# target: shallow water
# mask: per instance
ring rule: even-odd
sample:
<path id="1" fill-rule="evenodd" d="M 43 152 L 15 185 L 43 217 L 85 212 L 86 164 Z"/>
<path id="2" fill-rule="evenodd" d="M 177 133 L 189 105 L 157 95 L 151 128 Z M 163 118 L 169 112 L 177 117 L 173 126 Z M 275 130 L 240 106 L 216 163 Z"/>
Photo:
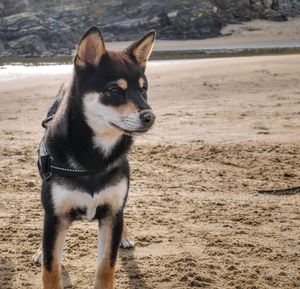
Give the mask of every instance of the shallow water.
<path id="1" fill-rule="evenodd" d="M 149 66 L 168 65 L 173 65 L 177 63 L 183 63 L 195 62 L 197 59 L 203 61 L 206 59 L 214 58 L 233 57 L 248 56 L 273 55 L 300 54 L 300 44 L 297 40 L 297 43 L 289 43 L 291 47 L 280 47 L 275 45 L 268 47 L 267 46 L 258 49 L 248 46 L 247 48 L 235 47 L 232 49 L 218 49 L 190 50 L 158 51 L 153 53 L 151 57 L 153 60 L 149 60 Z M 9 59 L 0 59 L 0 82 L 4 81 L 31 78 L 36 76 L 61 75 L 71 73 L 72 69 L 72 61 L 70 57 L 61 57 L 59 58 L 37 58 L 29 59 L 25 58 Z"/>
<path id="2" fill-rule="evenodd" d="M 30 78 L 39 76 L 56 75 L 63 75 L 68 74 L 72 72 L 72 64 L 52 64 L 30 65 L 18 64 L 14 65 L 10 64 L 8 65 L 0 66 L 0 81 L 4 81 L 15 80 Z M 149 66 L 170 65 L 182 62 L 188 63 L 189 62 L 193 62 L 196 60 L 156 60 L 154 61 L 149 61 Z"/>
<path id="3" fill-rule="evenodd" d="M 50 65 L 31 65 L 31 66 L 20 64 L 16 64 L 18 65 L 5 65 L 0 67 L 0 81 L 14 80 L 21 79 L 25 79 L 31 77 L 39 76 L 56 75 L 66 74 L 71 72 L 72 70 L 72 66 L 70 65 L 56 65 L 58 64 Z"/>

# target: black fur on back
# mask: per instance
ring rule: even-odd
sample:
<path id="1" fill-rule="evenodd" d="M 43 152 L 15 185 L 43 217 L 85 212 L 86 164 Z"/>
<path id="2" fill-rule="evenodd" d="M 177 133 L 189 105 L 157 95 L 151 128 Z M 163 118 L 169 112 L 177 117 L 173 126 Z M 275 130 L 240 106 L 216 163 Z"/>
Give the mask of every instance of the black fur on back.
<path id="1" fill-rule="evenodd" d="M 57 111 L 59 106 L 61 102 L 65 92 L 64 87 L 65 86 L 61 86 L 60 90 L 59 91 L 56 96 L 54 101 L 50 107 L 47 113 L 47 118 L 51 116 L 54 116 Z"/>

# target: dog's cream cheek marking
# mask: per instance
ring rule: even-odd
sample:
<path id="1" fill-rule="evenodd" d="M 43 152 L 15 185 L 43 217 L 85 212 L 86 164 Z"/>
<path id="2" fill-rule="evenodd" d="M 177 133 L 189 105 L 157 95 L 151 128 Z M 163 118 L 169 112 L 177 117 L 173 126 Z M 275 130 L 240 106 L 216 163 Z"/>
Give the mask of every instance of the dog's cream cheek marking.
<path id="1" fill-rule="evenodd" d="M 125 130 L 133 131 L 139 129 L 143 126 L 140 119 L 140 115 L 137 108 L 133 102 L 130 102 L 126 104 L 116 108 L 110 106 L 104 105 L 99 101 L 99 93 L 89 93 L 84 96 L 83 100 L 84 106 L 84 113 L 88 124 L 92 129 L 95 135 L 93 139 L 95 147 L 100 147 L 106 155 L 108 155 L 121 136 L 123 132 L 108 125 L 108 123 L 112 123 L 121 128 Z"/>
<path id="2" fill-rule="evenodd" d="M 110 127 L 106 124 L 109 122 L 112 122 L 119 117 L 113 109 L 100 103 L 99 99 L 102 95 L 98 93 L 94 92 L 95 93 L 89 93 L 84 95 L 83 101 L 84 107 L 84 113 L 88 124 L 93 131 L 95 135 L 93 139 L 95 147 L 100 147 L 106 155 L 110 153 L 111 150 L 116 143 L 119 139 L 121 135 L 120 131 Z"/>
<path id="3" fill-rule="evenodd" d="M 106 204 L 110 205 L 112 210 L 116 211 L 122 207 L 127 193 L 128 185 L 126 179 L 122 179 L 117 183 L 104 189 L 97 193 L 92 196 L 86 192 L 71 190 L 63 186 L 56 183 L 52 184 L 52 197 L 55 210 L 56 214 L 61 216 L 67 214 L 73 208 L 85 207 L 87 211 L 86 212 L 86 219 L 91 220 L 95 217 L 96 208 L 100 205 Z"/>

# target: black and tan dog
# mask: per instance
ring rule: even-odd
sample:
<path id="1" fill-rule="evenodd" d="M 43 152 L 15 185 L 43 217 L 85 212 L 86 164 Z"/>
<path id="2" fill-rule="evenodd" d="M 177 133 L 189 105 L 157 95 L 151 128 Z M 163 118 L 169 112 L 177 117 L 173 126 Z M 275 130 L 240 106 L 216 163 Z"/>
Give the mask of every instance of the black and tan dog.
<path id="1" fill-rule="evenodd" d="M 154 123 L 155 117 L 147 101 L 147 81 L 144 72 L 154 44 L 155 32 L 150 32 L 122 52 L 111 52 L 107 51 L 99 28 L 93 27 L 84 34 L 80 42 L 74 62 L 74 71 L 70 83 L 62 88 L 48 113 L 48 125 L 39 149 L 39 169 L 43 178 L 41 195 L 42 203 L 45 212 L 42 249 L 42 254 L 38 253 L 35 258 L 36 263 L 42 258 L 42 280 L 44 289 L 61 289 L 61 257 L 66 231 L 73 220 L 84 218 L 98 221 L 99 226 L 98 241 L 98 262 L 95 289 L 113 289 L 114 271 L 119 246 L 134 246 L 128 236 L 127 228 L 123 228 L 123 210 L 126 202 L 129 186 L 129 168 L 127 153 L 132 144 L 133 136 L 147 132 Z"/>

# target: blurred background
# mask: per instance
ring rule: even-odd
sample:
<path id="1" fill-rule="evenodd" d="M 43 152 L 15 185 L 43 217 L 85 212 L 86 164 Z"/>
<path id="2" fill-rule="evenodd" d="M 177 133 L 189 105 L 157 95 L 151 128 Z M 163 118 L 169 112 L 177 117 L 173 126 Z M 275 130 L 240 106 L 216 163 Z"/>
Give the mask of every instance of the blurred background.
<path id="1" fill-rule="evenodd" d="M 27 57 L 45 57 L 70 55 L 82 33 L 91 25 L 98 25 L 102 30 L 106 41 L 123 41 L 136 39 L 137 35 L 154 28 L 158 34 L 158 39 L 171 40 L 203 39 L 225 35 L 229 35 L 233 32 L 222 33 L 222 28 L 229 24 L 235 24 L 256 19 L 270 20 L 276 22 L 288 21 L 289 17 L 300 15 L 300 1 L 296 0 L 227 0 L 223 1 L 217 0 L 175 0 L 171 1 L 163 0 L 140 1 L 136 0 L 87 0 L 83 1 L 75 0 L 0 0 L 0 57 L 10 57 L 14 56 Z M 249 28 L 250 31 L 259 30 L 259 27 Z"/>

